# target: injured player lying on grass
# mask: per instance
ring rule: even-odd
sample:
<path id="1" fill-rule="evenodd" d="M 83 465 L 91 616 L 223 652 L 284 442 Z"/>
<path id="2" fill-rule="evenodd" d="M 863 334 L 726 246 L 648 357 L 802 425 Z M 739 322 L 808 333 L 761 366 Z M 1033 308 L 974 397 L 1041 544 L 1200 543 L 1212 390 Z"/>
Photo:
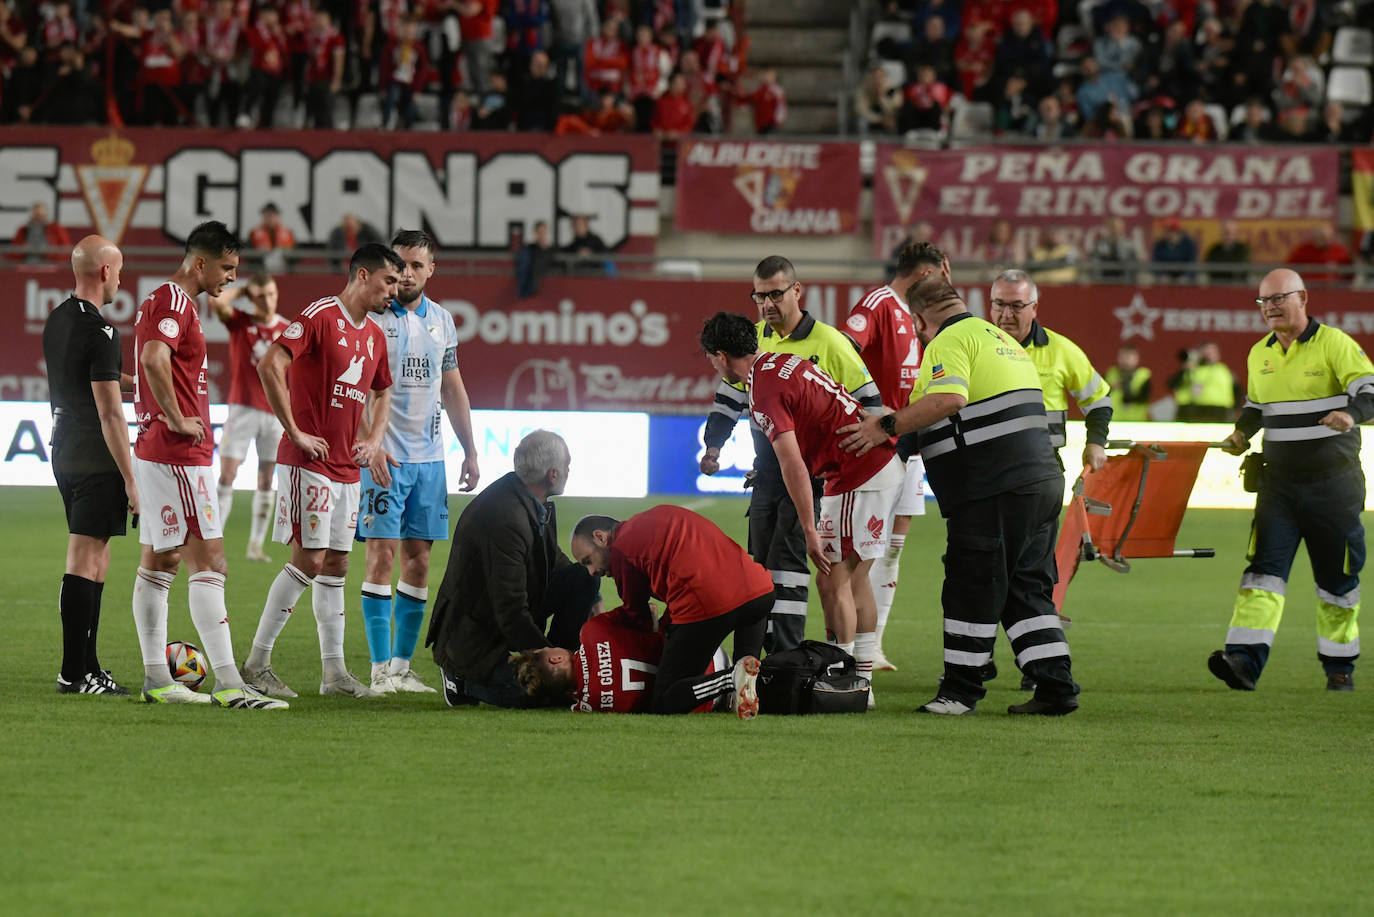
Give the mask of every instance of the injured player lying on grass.
<path id="1" fill-rule="evenodd" d="M 560 647 L 547 647 L 523 652 L 511 658 L 520 683 L 529 695 L 555 704 L 566 701 L 574 712 L 640 713 L 653 711 L 656 678 L 666 638 L 650 615 L 633 613 L 623 606 L 592 617 L 580 630 L 580 645 L 574 653 Z M 755 686 L 758 665 L 733 667 L 725 650 L 719 647 L 702 676 L 683 686 L 679 705 L 659 712 L 695 712 L 734 711 L 742 718 L 751 718 L 758 710 Z"/>

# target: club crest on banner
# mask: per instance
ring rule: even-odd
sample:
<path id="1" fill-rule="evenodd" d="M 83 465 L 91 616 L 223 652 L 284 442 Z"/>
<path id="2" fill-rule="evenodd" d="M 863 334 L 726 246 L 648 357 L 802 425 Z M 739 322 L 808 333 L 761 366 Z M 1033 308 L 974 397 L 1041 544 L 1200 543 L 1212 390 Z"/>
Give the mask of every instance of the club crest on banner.
<path id="1" fill-rule="evenodd" d="M 96 232 L 118 244 L 127 228 L 147 177 L 148 166 L 131 164 L 137 150 L 131 141 L 112 132 L 109 136 L 93 143 L 90 149 L 93 164 L 75 165 L 75 171 Z"/>
<path id="2" fill-rule="evenodd" d="M 921 165 L 919 154 L 908 150 L 901 150 L 893 153 L 891 161 L 883 167 L 883 178 L 901 222 L 906 224 L 911 222 L 916 202 L 929 174 L 929 170 Z"/>
<path id="3" fill-rule="evenodd" d="M 793 167 L 765 168 L 744 167 L 740 169 L 734 180 L 734 186 L 755 211 L 768 211 L 787 209 L 791 203 L 801 179 L 801 172 Z"/>

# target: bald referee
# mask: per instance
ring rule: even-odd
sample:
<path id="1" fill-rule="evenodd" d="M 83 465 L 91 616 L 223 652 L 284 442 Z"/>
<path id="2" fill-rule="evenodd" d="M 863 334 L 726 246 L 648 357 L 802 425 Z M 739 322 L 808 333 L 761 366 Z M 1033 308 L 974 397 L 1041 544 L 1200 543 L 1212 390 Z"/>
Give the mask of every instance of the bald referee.
<path id="1" fill-rule="evenodd" d="M 118 289 L 123 258 L 115 244 L 98 235 L 84 237 L 71 252 L 75 294 L 53 310 L 44 327 L 43 340 L 53 417 L 52 470 L 62 497 L 70 535 L 59 602 L 63 634 L 63 658 L 56 691 L 61 694 L 99 694 L 129 696 L 129 690 L 116 683 L 99 663 L 96 649 L 102 591 L 109 564 L 109 537 L 126 534 L 126 513 L 139 511 L 138 497 L 133 480 L 129 432 L 122 410 L 121 388 L 133 389 L 133 378 L 121 372 L 120 335 L 101 314 L 100 307 L 112 302 Z"/>

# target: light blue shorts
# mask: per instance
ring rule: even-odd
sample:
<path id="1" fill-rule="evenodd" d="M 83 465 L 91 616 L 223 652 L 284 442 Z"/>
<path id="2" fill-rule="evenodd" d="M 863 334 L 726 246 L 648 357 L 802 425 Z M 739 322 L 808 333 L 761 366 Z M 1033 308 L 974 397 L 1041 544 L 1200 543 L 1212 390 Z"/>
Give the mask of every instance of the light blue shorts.
<path id="1" fill-rule="evenodd" d="M 361 488 L 357 532 L 358 541 L 370 538 L 444 540 L 449 538 L 446 469 L 444 462 L 408 463 L 390 469 L 392 478 L 390 488 L 382 488 L 375 484 L 368 468 L 361 469 Z"/>

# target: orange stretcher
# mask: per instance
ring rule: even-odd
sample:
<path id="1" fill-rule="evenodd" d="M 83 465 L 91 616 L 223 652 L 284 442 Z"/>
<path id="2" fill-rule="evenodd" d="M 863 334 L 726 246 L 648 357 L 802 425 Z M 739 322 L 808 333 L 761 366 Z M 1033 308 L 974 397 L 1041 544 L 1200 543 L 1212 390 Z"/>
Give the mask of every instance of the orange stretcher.
<path id="1" fill-rule="evenodd" d="M 1106 448 L 1128 450 L 1123 454 L 1109 456 L 1103 470 L 1077 478 L 1055 550 L 1059 579 L 1054 591 L 1054 605 L 1062 616 L 1067 589 L 1082 560 L 1097 560 L 1119 574 L 1130 571 L 1130 558 L 1215 557 L 1214 548 L 1175 549 L 1175 540 L 1206 450 L 1222 444 L 1195 442 L 1143 443 L 1111 440 Z"/>

